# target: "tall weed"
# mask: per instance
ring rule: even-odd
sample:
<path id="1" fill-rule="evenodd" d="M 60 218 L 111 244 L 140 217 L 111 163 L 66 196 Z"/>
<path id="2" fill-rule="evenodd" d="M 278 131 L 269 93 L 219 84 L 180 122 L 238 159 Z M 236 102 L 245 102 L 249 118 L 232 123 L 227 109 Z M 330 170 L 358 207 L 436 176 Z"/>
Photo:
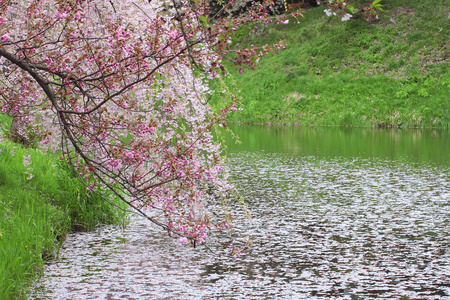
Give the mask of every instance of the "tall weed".
<path id="1" fill-rule="evenodd" d="M 40 151 L 5 141 L 0 146 L 0 299 L 18 299 L 26 297 L 26 287 L 33 281 L 35 276 L 42 274 L 44 261 L 56 257 L 59 246 L 66 234 L 73 230 L 91 230 L 102 224 L 123 224 L 126 220 L 126 214 L 107 203 L 95 194 L 88 192 L 85 188 L 59 160 L 57 155 L 48 154 L 44 155 Z M 0 114 L 0 121 L 2 128 L 7 129 L 10 124 L 10 119 Z M 31 162 L 28 166 L 24 164 L 24 156 L 29 156 Z M 118 205 L 124 207 L 118 200 L 113 200 Z"/>

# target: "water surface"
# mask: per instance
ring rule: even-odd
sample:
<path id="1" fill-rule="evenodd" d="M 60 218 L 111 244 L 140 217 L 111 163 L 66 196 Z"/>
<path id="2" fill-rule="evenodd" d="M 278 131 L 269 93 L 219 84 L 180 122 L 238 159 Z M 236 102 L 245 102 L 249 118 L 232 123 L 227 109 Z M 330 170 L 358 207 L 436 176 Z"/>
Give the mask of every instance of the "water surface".
<path id="1" fill-rule="evenodd" d="M 205 248 L 193 249 L 180 244 L 141 219 L 135 218 L 127 228 L 104 227 L 91 233 L 77 233 L 70 236 L 64 244 L 58 261 L 51 262 L 46 268 L 46 276 L 37 286 L 30 298 L 53 299 L 374 299 L 427 299 L 450 298 L 450 140 L 448 131 L 429 130 L 413 131 L 358 129 L 239 126 L 234 128 L 242 142 L 241 146 L 228 142 L 229 167 L 232 178 L 246 199 L 252 216 L 238 215 L 234 235 L 238 242 L 248 240 L 253 243 L 239 259 L 234 259 L 225 254 L 231 240 L 229 235 L 212 237 L 209 245 L 214 253 Z"/>

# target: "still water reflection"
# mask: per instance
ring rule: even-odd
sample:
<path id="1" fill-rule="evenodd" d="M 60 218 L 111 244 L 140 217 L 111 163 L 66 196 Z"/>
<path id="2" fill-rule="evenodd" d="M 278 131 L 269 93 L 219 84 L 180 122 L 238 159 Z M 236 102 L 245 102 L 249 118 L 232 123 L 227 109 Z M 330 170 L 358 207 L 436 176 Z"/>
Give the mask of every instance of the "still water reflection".
<path id="1" fill-rule="evenodd" d="M 233 152 L 240 151 L 258 152 L 262 151 L 278 153 L 289 153 L 297 155 L 325 158 L 335 157 L 354 158 L 378 158 L 392 160 L 402 160 L 410 163 L 417 162 L 425 164 L 450 165 L 450 131 L 438 129 L 424 129 L 420 130 L 410 129 L 388 129 L 325 127 L 297 127 L 267 126 L 250 125 L 246 126 L 231 125 L 230 127 L 242 141 L 240 145 L 233 143 L 230 138 L 227 143 Z"/>
<path id="2" fill-rule="evenodd" d="M 233 180 L 242 192 L 252 213 L 252 218 L 241 217 L 237 222 L 236 235 L 254 242 L 240 260 L 231 259 L 222 252 L 229 240 L 213 238 L 209 245 L 217 252 L 212 253 L 205 249 L 190 249 L 169 238 L 137 217 L 125 230 L 107 226 L 91 233 L 72 234 L 64 244 L 58 260 L 48 265 L 45 278 L 38 283 L 30 298 L 51 299 L 365 299 L 379 298 L 426 299 L 450 298 L 450 140 L 448 131 L 374 131 L 370 129 L 310 128 L 284 128 L 243 126 L 234 128 L 243 142 L 240 146 L 229 142 L 229 165 Z"/>

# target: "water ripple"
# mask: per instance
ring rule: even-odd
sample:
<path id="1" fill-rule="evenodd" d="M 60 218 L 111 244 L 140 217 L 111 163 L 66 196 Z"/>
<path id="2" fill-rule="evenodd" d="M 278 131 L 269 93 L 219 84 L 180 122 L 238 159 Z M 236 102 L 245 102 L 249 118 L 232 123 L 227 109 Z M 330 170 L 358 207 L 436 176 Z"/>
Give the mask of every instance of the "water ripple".
<path id="1" fill-rule="evenodd" d="M 78 233 L 70 236 L 63 246 L 60 259 L 47 265 L 46 276 L 35 288 L 31 295 L 35 299 L 288 299 L 357 299 L 361 298 L 450 299 L 450 178 L 448 168 L 434 168 L 377 159 L 322 159 L 281 154 L 239 152 L 230 154 L 230 171 L 247 201 L 252 213 L 251 219 L 241 216 L 234 234 L 251 238 L 253 245 L 238 261 L 203 249 L 186 248 L 140 219 L 134 219 L 131 225 L 125 229 L 110 227 L 102 228 L 92 233 Z M 212 241 L 211 248 L 225 249 L 227 240 L 217 238 Z"/>

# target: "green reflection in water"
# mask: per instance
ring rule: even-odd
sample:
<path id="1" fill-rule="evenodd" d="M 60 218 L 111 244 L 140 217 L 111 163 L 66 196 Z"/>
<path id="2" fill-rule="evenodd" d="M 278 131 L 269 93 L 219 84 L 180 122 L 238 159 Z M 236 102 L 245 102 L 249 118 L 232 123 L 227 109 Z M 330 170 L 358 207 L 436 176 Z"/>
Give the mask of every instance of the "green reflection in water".
<path id="1" fill-rule="evenodd" d="M 450 131 L 443 129 L 384 129 L 362 128 L 324 127 L 263 126 L 259 125 L 237 125 L 233 124 L 228 127 L 240 138 L 241 144 L 236 144 L 229 135 L 225 137 L 229 152 L 240 151 L 263 151 L 281 153 L 290 153 L 305 156 L 311 156 L 328 158 L 335 157 L 352 158 L 356 157 L 365 158 L 377 158 L 393 160 L 400 160 L 413 163 L 433 164 L 446 167 L 450 166 Z"/>

